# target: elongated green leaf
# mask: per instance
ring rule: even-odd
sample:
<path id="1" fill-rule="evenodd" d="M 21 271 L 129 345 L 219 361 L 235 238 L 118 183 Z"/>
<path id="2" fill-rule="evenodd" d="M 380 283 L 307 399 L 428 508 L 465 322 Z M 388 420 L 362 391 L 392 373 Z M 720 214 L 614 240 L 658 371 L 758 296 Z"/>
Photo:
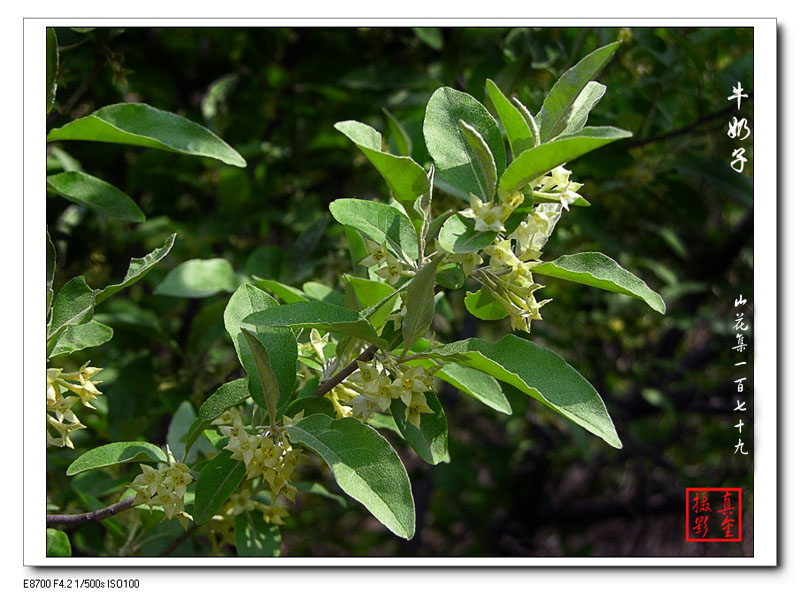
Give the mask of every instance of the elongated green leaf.
<path id="1" fill-rule="evenodd" d="M 338 484 L 344 492 L 362 504 L 382 523 L 396 535 L 410 540 L 415 530 L 414 502 L 408 475 L 396 452 L 380 434 L 370 427 L 352 418 L 336 420 L 320 413 L 306 418 L 287 428 L 292 443 L 301 444 L 318 453 L 331 469 Z"/>
<path id="2" fill-rule="evenodd" d="M 133 200 L 123 192 L 114 186 L 94 176 L 78 171 L 68 171 L 47 177 L 48 186 L 65 198 L 80 205 L 85 206 L 109 217 L 130 222 L 145 222 L 145 216 Z"/>
<path id="3" fill-rule="evenodd" d="M 78 276 L 67 282 L 59 292 L 54 301 L 50 326 L 48 330 L 48 352 L 52 351 L 55 341 L 68 325 L 76 325 L 86 323 L 91 320 L 94 311 L 96 291 L 91 289 L 86 282 L 84 276 Z"/>
<path id="4" fill-rule="evenodd" d="M 210 520 L 220 509 L 230 496 L 239 486 L 244 479 L 246 472 L 246 468 L 244 462 L 232 459 L 230 451 L 222 450 L 219 454 L 206 464 L 198 475 L 195 490 L 195 498 L 192 513 L 194 523 L 199 524 Z"/>
<path id="5" fill-rule="evenodd" d="M 427 404 L 434 414 L 425 413 L 420 415 L 420 424 L 419 428 L 408 422 L 405 416 L 406 405 L 399 399 L 393 399 L 391 406 L 391 412 L 398 429 L 403 437 L 420 457 L 429 464 L 434 465 L 444 462 L 450 462 L 447 437 L 448 435 L 446 417 L 441 405 L 435 394 L 429 392 L 425 394 Z"/>
<path id="6" fill-rule="evenodd" d="M 145 442 L 115 442 L 89 450 L 76 459 L 67 469 L 66 474 L 70 476 L 86 471 L 131 462 L 168 462 L 167 456 L 158 446 Z"/>
<path id="7" fill-rule="evenodd" d="M 47 540 L 46 541 L 46 556 L 51 557 L 67 557 L 71 556 L 71 547 L 69 538 L 65 532 L 52 528 L 48 528 L 46 531 Z M 52 31 L 50 28 L 48 31 Z"/>
<path id="8" fill-rule="evenodd" d="M 200 458 L 201 454 L 208 455 L 216 451 L 207 439 L 201 438 L 195 446 L 191 447 L 182 441 L 187 436 L 191 428 L 197 420 L 193 406 L 189 401 L 183 401 L 172 416 L 167 432 L 167 444 L 174 457 L 184 463 L 193 464 Z"/>
<path id="9" fill-rule="evenodd" d="M 382 106 L 382 111 L 386 117 L 390 135 L 395 145 L 400 156 L 411 156 L 413 147 L 410 137 L 398 119 L 387 109 Z"/>
<path id="10" fill-rule="evenodd" d="M 435 376 L 478 400 L 487 406 L 499 412 L 506 414 L 512 414 L 511 407 L 499 383 L 491 376 L 481 371 L 455 363 L 448 363 L 435 372 Z"/>
<path id="11" fill-rule="evenodd" d="M 269 355 L 261 342 L 250 332 L 243 328 L 241 331 L 255 360 L 258 376 L 266 403 L 271 423 L 275 422 L 277 411 L 277 406 L 280 396 L 280 390 L 269 360 Z"/>
<path id="12" fill-rule="evenodd" d="M 655 311 L 664 314 L 666 305 L 660 295 L 652 290 L 640 279 L 622 267 L 614 260 L 600 253 L 594 252 L 586 252 L 570 255 L 564 255 L 553 261 L 541 263 L 530 269 L 535 273 L 575 282 L 626 295 L 642 300 Z"/>
<path id="13" fill-rule="evenodd" d="M 57 78 L 59 66 L 59 50 L 57 36 L 54 29 L 48 27 L 46 30 L 46 63 L 47 107 L 46 111 L 49 115 L 55 100 L 57 87 Z M 69 545 L 67 540 L 67 546 Z"/>
<path id="14" fill-rule="evenodd" d="M 365 279 L 353 276 L 345 275 L 344 277 L 347 284 L 353 291 L 361 308 L 367 311 L 378 303 L 392 295 L 395 291 L 393 287 L 383 282 Z M 386 319 L 394 310 L 400 301 L 399 296 L 396 296 L 392 299 L 386 300 L 380 307 L 368 317 L 369 322 L 378 330 L 386 321 Z"/>
<path id="15" fill-rule="evenodd" d="M 46 229 L 47 244 L 46 247 L 46 281 L 47 283 L 46 290 L 47 317 L 49 318 L 53 297 L 53 284 L 56 267 L 56 251 L 49 234 L 49 230 Z"/>
<path id="16" fill-rule="evenodd" d="M 381 134 L 368 125 L 355 121 L 343 121 L 335 124 L 335 128 L 349 138 L 364 154 L 382 176 L 391 190 L 394 197 L 412 214 L 414 201 L 427 190 L 427 176 L 425 170 L 411 158 L 407 156 L 396 156 L 382 151 L 382 143 Z"/>
<path id="17" fill-rule="evenodd" d="M 497 232 L 491 231 L 476 231 L 474 221 L 457 213 L 446 220 L 439 233 L 439 243 L 444 250 L 451 253 L 471 253 L 482 249 L 493 242 L 497 236 Z"/>
<path id="18" fill-rule="evenodd" d="M 572 107 L 564 129 L 559 135 L 564 136 L 576 133 L 585 127 L 590 112 L 603 96 L 606 90 L 606 86 L 594 81 L 590 81 L 581 92 Z"/>
<path id="19" fill-rule="evenodd" d="M 222 385 L 200 406 L 197 417 L 189 428 L 183 440 L 185 448 L 191 448 L 194 442 L 211 423 L 229 409 L 243 402 L 250 396 L 247 378 L 241 378 Z"/>
<path id="20" fill-rule="evenodd" d="M 497 170 L 490 149 L 483 138 L 478 131 L 463 120 L 459 120 L 459 126 L 476 159 L 479 170 L 483 183 L 483 192 L 480 196 L 485 202 L 494 202 L 495 190 L 497 182 Z"/>
<path id="21" fill-rule="evenodd" d="M 135 258 L 131 260 L 126 274 L 122 281 L 118 284 L 109 285 L 97 294 L 96 303 L 98 305 L 119 291 L 137 282 L 141 279 L 171 251 L 176 238 L 176 234 L 172 234 L 165 242 L 163 246 L 157 248 L 143 257 L 139 258 Z"/>
<path id="22" fill-rule="evenodd" d="M 67 326 L 57 340 L 54 347 L 47 357 L 54 358 L 71 354 L 84 349 L 101 345 L 111 340 L 113 336 L 113 332 L 112 328 L 95 320 L 92 320 L 86 323 Z"/>
<path id="23" fill-rule="evenodd" d="M 406 352 L 413 343 L 427 332 L 432 322 L 434 313 L 434 292 L 437 267 L 445 255 L 441 254 L 425 265 L 418 271 L 409 284 L 406 295 L 406 306 L 407 312 L 402 323 L 402 333 Z"/>
<path id="24" fill-rule="evenodd" d="M 310 281 L 303 284 L 303 292 L 308 298 L 341 306 L 345 306 L 345 299 L 343 294 L 324 284 L 314 281 Z"/>
<path id="25" fill-rule="evenodd" d="M 234 520 L 235 541 L 238 555 L 254 557 L 275 557 L 280 555 L 281 539 L 280 530 L 276 525 L 267 523 L 264 519 L 263 515 L 255 511 L 250 511 L 236 516 Z"/>
<path id="26" fill-rule="evenodd" d="M 468 94 L 446 87 L 441 87 L 435 91 L 427 104 L 423 126 L 423 133 L 428 151 L 434 161 L 438 173 L 457 188 L 484 198 L 484 185 L 480 171 L 478 158 L 459 125 L 461 119 L 472 127 L 483 137 L 493 156 L 497 174 L 502 174 L 506 164 L 505 146 L 499 128 L 490 113 L 474 98 Z"/>
<path id="27" fill-rule="evenodd" d="M 220 292 L 231 292 L 236 289 L 236 277 L 231 265 L 227 260 L 219 258 L 211 259 L 191 259 L 172 269 L 156 287 L 153 293 L 169 296 L 191 298 L 202 298 L 212 296 Z"/>
<path id="28" fill-rule="evenodd" d="M 258 372 L 255 360 L 247 344 L 241 331 L 246 318 L 252 314 L 265 309 L 278 306 L 276 301 L 265 292 L 250 284 L 246 283 L 240 286 L 230 299 L 224 313 L 225 327 L 233 342 L 240 361 L 248 375 L 250 395 L 257 404 L 266 410 L 267 406 L 258 378 Z M 294 389 L 297 376 L 297 343 L 294 334 L 287 329 L 255 324 L 248 327 L 249 331 L 261 342 L 267 351 L 272 369 L 280 389 L 280 400 L 278 404 L 279 414 L 288 402 Z"/>
<path id="29" fill-rule="evenodd" d="M 268 327 L 296 327 L 315 328 L 319 330 L 340 333 L 358 338 L 381 347 L 385 347 L 385 342 L 380 338 L 375 330 L 369 322 L 357 312 L 340 306 L 316 301 L 311 301 L 272 307 L 253 313 L 244 319 L 245 323 Z"/>
<path id="30" fill-rule="evenodd" d="M 482 320 L 501 320 L 509 315 L 508 311 L 497 301 L 489 290 L 483 287 L 477 292 L 467 292 L 464 302 L 465 306 L 470 313 Z"/>
<path id="31" fill-rule="evenodd" d="M 611 127 L 587 127 L 573 135 L 561 137 L 557 139 L 540 145 L 524 152 L 513 161 L 500 179 L 499 189 L 508 192 L 519 190 L 527 183 L 548 172 L 554 168 L 619 139 L 630 137 L 630 132 Z"/>
<path id="32" fill-rule="evenodd" d="M 515 387 L 604 440 L 617 449 L 622 445 L 603 401 L 588 381 L 560 356 L 531 342 L 509 334 L 496 343 L 473 338 L 438 347 L 422 355 L 427 358 L 443 358 L 484 372 Z"/>
<path id="33" fill-rule="evenodd" d="M 572 114 L 572 107 L 586 85 L 597 75 L 613 56 L 621 42 L 614 42 L 596 50 L 585 57 L 560 77 L 546 97 L 536 119 L 539 124 L 541 142 L 544 143 L 559 135 L 565 128 Z"/>
<path id="34" fill-rule="evenodd" d="M 511 149 L 512 157 L 516 157 L 524 151 L 534 147 L 535 141 L 532 132 L 523 115 L 503 93 L 491 79 L 486 79 L 486 86 L 487 92 L 498 115 L 502 124 Z"/>
<path id="35" fill-rule="evenodd" d="M 539 131 L 539 126 L 527 107 L 517 98 L 513 98 L 513 103 L 519 111 L 532 134 L 533 140 L 533 147 L 538 146 L 541 142 Z"/>
<path id="36" fill-rule="evenodd" d="M 418 256 L 417 232 L 408 217 L 395 208 L 378 202 L 356 199 L 337 199 L 329 205 L 329 209 L 334 218 L 341 224 L 354 228 L 379 244 L 386 242 L 389 248 L 393 253 L 402 258 L 405 253 L 411 260 L 416 260 Z"/>
<path id="37" fill-rule="evenodd" d="M 291 304 L 297 302 L 304 302 L 308 301 L 308 297 L 300 290 L 296 288 L 274 280 L 261 279 L 260 277 L 254 277 L 256 286 L 272 293 L 286 304 Z"/>
<path id="38" fill-rule="evenodd" d="M 137 145 L 190 155 L 212 158 L 236 167 L 246 167 L 246 162 L 243 157 L 226 143 L 209 130 L 183 117 L 144 104 L 134 103 L 122 103 L 104 107 L 87 116 L 50 131 L 47 138 L 48 142 L 63 140 L 82 140 Z"/>

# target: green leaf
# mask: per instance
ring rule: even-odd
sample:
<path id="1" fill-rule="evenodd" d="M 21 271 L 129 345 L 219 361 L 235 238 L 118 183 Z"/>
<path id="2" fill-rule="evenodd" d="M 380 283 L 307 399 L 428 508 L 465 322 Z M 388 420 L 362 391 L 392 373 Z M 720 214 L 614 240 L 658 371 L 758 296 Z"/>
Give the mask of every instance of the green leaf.
<path id="1" fill-rule="evenodd" d="M 306 418 L 287 428 L 292 443 L 301 444 L 318 453 L 331 469 L 338 484 L 344 492 L 362 504 L 382 523 L 395 534 L 406 539 L 413 537 L 415 529 L 414 502 L 408 475 L 396 452 L 380 434 L 370 427 L 352 418 L 335 420 L 320 413 Z"/>
<path id="2" fill-rule="evenodd" d="M 456 363 L 448 363 L 435 372 L 435 376 L 476 399 L 493 409 L 504 414 L 512 414 L 511 407 L 497 380 L 484 372 Z"/>
<path id="3" fill-rule="evenodd" d="M 81 350 L 101 345 L 111 340 L 113 336 L 113 332 L 112 328 L 95 320 L 92 320 L 86 323 L 67 326 L 58 338 L 52 351 L 48 354 L 48 358 L 54 358 L 68 355 Z"/>
<path id="4" fill-rule="evenodd" d="M 662 314 L 665 314 L 665 304 L 660 295 L 652 290 L 640 279 L 622 267 L 612 259 L 600 253 L 594 252 L 586 252 L 570 255 L 564 255 L 553 261 L 541 263 L 531 268 L 532 272 L 565 280 L 572 281 L 637 298 L 643 301 L 654 310 Z"/>
<path id="5" fill-rule="evenodd" d="M 505 148 L 502 136 L 493 117 L 477 100 L 468 94 L 446 87 L 441 87 L 434 92 L 427 105 L 423 125 L 423 132 L 428 152 L 433 159 L 438 173 L 457 188 L 484 198 L 485 184 L 481 175 L 479 159 L 458 123 L 462 120 L 475 129 L 485 141 L 493 156 L 497 175 L 501 174 L 505 168 L 506 162 Z"/>
<path id="6" fill-rule="evenodd" d="M 57 86 L 57 78 L 59 66 L 59 50 L 57 36 L 54 28 L 46 28 L 46 69 L 47 101 L 47 114 L 49 114 L 55 101 Z M 48 543 L 49 541 L 49 530 L 48 531 Z M 69 543 L 67 539 L 67 547 Z"/>
<path id="7" fill-rule="evenodd" d="M 474 221 L 457 213 L 446 220 L 439 233 L 439 243 L 444 250 L 450 253 L 469 253 L 481 250 L 492 243 L 497 236 L 497 232 L 491 231 L 476 231 Z"/>
<path id="8" fill-rule="evenodd" d="M 487 92 L 500 119 L 510 146 L 512 157 L 516 157 L 523 152 L 535 146 L 535 141 L 530 128 L 523 115 L 491 79 L 486 79 L 486 86 Z"/>
<path id="9" fill-rule="evenodd" d="M 209 130 L 183 117 L 139 103 L 122 103 L 104 107 L 87 116 L 50 131 L 47 137 L 48 142 L 63 140 L 82 140 L 134 145 L 164 150 L 182 154 L 212 158 L 236 167 L 246 167 L 246 161 L 240 154 Z"/>
<path id="10" fill-rule="evenodd" d="M 193 406 L 189 401 L 182 401 L 172 417 L 167 432 L 167 444 L 174 457 L 184 463 L 193 464 L 200 459 L 200 454 L 208 455 L 216 451 L 206 439 L 201 438 L 198 444 L 192 448 L 181 440 L 189 433 L 190 429 L 197 420 Z"/>
<path id="11" fill-rule="evenodd" d="M 402 436 L 422 459 L 429 464 L 433 465 L 450 461 L 448 449 L 446 416 L 438 399 L 434 393 L 428 392 L 425 395 L 428 406 L 433 410 L 433 414 L 424 413 L 420 415 L 420 427 L 417 428 L 406 420 L 405 414 L 406 406 L 400 399 L 394 399 L 391 404 L 391 412 L 395 422 Z"/>
<path id="12" fill-rule="evenodd" d="M 339 333 L 355 337 L 381 347 L 385 347 L 385 342 L 380 338 L 375 330 L 369 322 L 357 312 L 337 305 L 314 301 L 276 306 L 255 312 L 244 319 L 245 323 L 268 327 L 292 327 L 315 328 L 319 330 Z"/>
<path id="13" fill-rule="evenodd" d="M 443 39 L 441 31 L 439 28 L 431 27 L 414 27 L 413 30 L 418 39 L 430 47 L 435 50 L 442 50 L 443 46 Z"/>
<path id="14" fill-rule="evenodd" d="M 536 121 L 526 106 L 517 98 L 513 98 L 513 103 L 522 116 L 530 131 L 533 137 L 533 147 L 538 146 L 541 142 L 539 134 L 539 127 Z"/>
<path id="15" fill-rule="evenodd" d="M 614 141 L 632 136 L 630 132 L 612 127 L 587 127 L 573 135 L 561 137 L 555 140 L 543 144 L 524 152 L 513 161 L 500 179 L 499 190 L 507 192 L 518 190 L 531 181 L 559 166 Z"/>
<path id="16" fill-rule="evenodd" d="M 76 325 L 85 323 L 91 320 L 94 311 L 96 291 L 87 286 L 84 276 L 78 276 L 67 282 L 61 289 L 56 297 L 53 305 L 51 322 L 48 331 L 48 353 L 52 351 L 57 339 L 68 325 Z"/>
<path id="17" fill-rule="evenodd" d="M 434 313 L 434 292 L 437 269 L 440 262 L 444 258 L 444 254 L 440 254 L 424 266 L 417 272 L 408 285 L 405 302 L 407 311 L 402 323 L 402 333 L 405 346 L 404 352 L 408 350 L 414 342 L 427 332 L 432 322 Z"/>
<path id="18" fill-rule="evenodd" d="M 173 234 L 165 241 L 164 245 L 152 251 L 145 256 L 140 258 L 135 258 L 131 260 L 126 274 L 122 281 L 118 284 L 109 285 L 97 294 L 96 301 L 97 306 L 119 291 L 137 282 L 141 279 L 157 264 L 169 253 L 173 246 L 177 234 Z"/>
<path id="19" fill-rule="evenodd" d="M 280 398 L 280 390 L 269 360 L 269 355 L 261 342 L 251 333 L 243 328 L 241 331 L 255 360 L 258 377 L 266 404 L 270 419 L 270 424 L 274 425 L 277 413 L 277 404 Z"/>
<path id="20" fill-rule="evenodd" d="M 276 525 L 267 523 L 262 514 L 252 511 L 235 516 L 234 520 L 235 540 L 238 556 L 263 557 L 276 557 L 280 555 L 281 539 L 280 530 Z"/>
<path id="21" fill-rule="evenodd" d="M 463 285 L 465 281 L 465 277 L 462 265 L 459 263 L 447 263 L 437 272 L 436 279 L 437 284 L 450 289 L 460 289 Z"/>
<path id="22" fill-rule="evenodd" d="M 467 292 L 464 301 L 465 306 L 470 313 L 480 319 L 486 321 L 503 319 L 509 315 L 506 309 L 495 299 L 490 290 L 482 286 L 478 292 Z"/>
<path id="23" fill-rule="evenodd" d="M 496 343 L 472 338 L 438 347 L 418 356 L 426 358 L 440 358 L 482 371 L 501 381 L 509 384 L 540 401 L 545 405 L 601 438 L 615 448 L 621 448 L 621 443 L 603 401 L 588 381 L 560 356 L 531 342 L 509 334 Z"/>
<path id="24" fill-rule="evenodd" d="M 65 532 L 52 528 L 48 528 L 46 531 L 47 540 L 46 541 L 46 556 L 51 557 L 67 557 L 71 556 L 71 547 L 69 538 Z M 53 30 L 48 28 L 48 32 Z"/>
<path id="25" fill-rule="evenodd" d="M 243 378 L 222 384 L 199 408 L 198 415 L 187 431 L 184 441 L 184 446 L 190 449 L 195 441 L 210 424 L 228 409 L 240 404 L 250 397 L 247 378 Z"/>
<path id="26" fill-rule="evenodd" d="M 225 327 L 233 342 L 240 362 L 248 375 L 250 393 L 255 403 L 266 410 L 267 406 L 258 378 L 258 371 L 255 360 L 245 340 L 241 330 L 246 318 L 252 314 L 265 309 L 278 306 L 276 301 L 265 292 L 250 284 L 246 283 L 240 286 L 230 299 L 224 313 Z M 271 366 L 280 389 L 280 399 L 278 403 L 279 414 L 288 402 L 295 387 L 297 376 L 297 343 L 294 334 L 286 329 L 261 325 L 247 327 L 267 350 Z"/>
<path id="27" fill-rule="evenodd" d="M 145 222 L 145 216 L 133 200 L 123 192 L 114 186 L 94 176 L 78 171 L 68 171 L 47 177 L 47 185 L 61 196 L 75 203 L 94 210 L 111 218 L 129 222 Z"/>
<path id="28" fill-rule="evenodd" d="M 606 90 L 606 86 L 594 81 L 590 81 L 580 93 L 573 106 L 571 112 L 561 136 L 571 135 L 579 131 L 585 127 L 590 112 L 603 96 Z"/>
<path id="29" fill-rule="evenodd" d="M 316 396 L 306 396 L 292 401 L 285 411 L 285 416 L 294 417 L 302 411 L 305 417 L 315 414 L 324 414 L 334 419 L 336 415 L 333 405 L 330 400 L 324 397 Z"/>
<path id="30" fill-rule="evenodd" d="M 535 118 L 539 125 L 540 140 L 544 143 L 554 138 L 563 132 L 573 114 L 573 107 L 585 86 L 604 68 L 622 42 L 614 42 L 598 49 L 588 55 L 561 76 L 547 95 L 539 112 Z"/>
<path id="31" fill-rule="evenodd" d="M 47 284 L 46 291 L 47 317 L 49 318 L 53 297 L 53 284 L 56 267 L 56 251 L 49 234 L 49 230 L 46 228 L 47 245 L 46 246 L 46 276 Z"/>
<path id="32" fill-rule="evenodd" d="M 352 276 L 345 274 L 344 276 L 346 283 L 353 291 L 361 308 L 367 311 L 396 292 L 393 287 L 381 281 L 370 280 Z M 387 318 L 397 306 L 400 301 L 399 296 L 396 296 L 392 299 L 386 300 L 380 307 L 368 317 L 369 322 L 377 329 L 385 323 Z"/>
<path id="33" fill-rule="evenodd" d="M 303 292 L 308 298 L 341 306 L 345 306 L 345 300 L 344 295 L 328 286 L 318 282 L 310 281 L 303 284 Z"/>
<path id="34" fill-rule="evenodd" d="M 297 302 L 304 302 L 308 301 L 308 297 L 300 290 L 296 288 L 274 280 L 261 279 L 260 277 L 254 277 L 256 286 L 272 293 L 286 304 L 291 304 Z"/>
<path id="35" fill-rule="evenodd" d="M 334 127 L 350 139 L 364 154 L 385 180 L 394 196 L 404 207 L 409 214 L 413 214 L 413 202 L 428 190 L 427 175 L 423 167 L 407 156 L 396 156 L 382 151 L 382 140 L 380 132 L 365 124 L 353 120 L 336 123 Z"/>
<path id="36" fill-rule="evenodd" d="M 409 218 L 397 209 L 388 205 L 372 201 L 356 199 L 337 199 L 329 205 L 330 212 L 339 223 L 353 228 L 364 234 L 378 244 L 386 243 L 391 251 L 402 259 L 405 254 L 410 260 L 416 260 L 418 256 L 418 246 L 417 231 Z"/>
<path id="37" fill-rule="evenodd" d="M 485 202 L 494 202 L 495 190 L 497 182 L 497 170 L 490 150 L 480 133 L 463 120 L 459 120 L 459 125 L 465 138 L 477 160 L 477 164 L 484 184 L 483 188 L 483 192 L 480 196 Z"/>
<path id="38" fill-rule="evenodd" d="M 86 471 L 131 462 L 168 462 L 167 456 L 159 447 L 147 442 L 115 442 L 91 449 L 80 456 L 67 468 L 66 474 L 70 476 Z"/>
<path id="39" fill-rule="evenodd" d="M 236 276 L 231 265 L 226 259 L 218 258 L 211 259 L 192 259 L 185 262 L 172 269 L 156 287 L 153 293 L 168 296 L 188 298 L 203 298 L 215 295 L 220 292 L 231 292 L 236 289 Z"/>
<path id="40" fill-rule="evenodd" d="M 192 512 L 193 519 L 195 524 L 200 524 L 210 520 L 220 509 L 230 496 L 239 486 L 245 477 L 246 469 L 244 462 L 232 459 L 230 451 L 222 450 L 219 454 L 206 464 L 199 473 L 196 482 L 194 506 Z"/>
<path id="41" fill-rule="evenodd" d="M 396 146 L 398 154 L 402 156 L 411 156 L 413 146 L 410 137 L 398 119 L 386 108 L 382 108 L 382 111 L 386 117 L 390 135 Z"/>

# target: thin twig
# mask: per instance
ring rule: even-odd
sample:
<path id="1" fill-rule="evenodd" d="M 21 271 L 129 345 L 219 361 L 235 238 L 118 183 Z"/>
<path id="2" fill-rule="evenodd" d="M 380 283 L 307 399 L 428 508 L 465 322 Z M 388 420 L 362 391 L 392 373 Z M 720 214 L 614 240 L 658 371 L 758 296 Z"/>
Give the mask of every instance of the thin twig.
<path id="1" fill-rule="evenodd" d="M 634 140 L 627 144 L 627 148 L 634 148 L 684 135 L 693 131 L 697 128 L 706 123 L 727 115 L 735 111 L 735 108 L 732 104 L 731 106 L 708 115 L 689 125 L 680 129 L 643 140 Z"/>
<path id="2" fill-rule="evenodd" d="M 46 515 L 46 523 L 48 527 L 56 525 L 71 525 L 84 524 L 105 519 L 115 515 L 132 507 L 134 503 L 134 498 L 130 497 L 108 506 L 91 512 L 77 514 L 57 515 Z"/>
<path id="3" fill-rule="evenodd" d="M 323 396 L 337 385 L 343 381 L 358 368 L 357 362 L 366 362 L 372 359 L 378 348 L 373 344 L 365 350 L 354 360 L 329 379 L 321 383 L 319 387 L 312 392 L 312 395 L 319 396 Z"/>
<path id="4" fill-rule="evenodd" d="M 159 556 L 162 557 L 168 556 L 176 549 L 185 541 L 190 537 L 200 528 L 201 524 L 194 524 L 177 538 L 166 548 L 159 553 Z"/>

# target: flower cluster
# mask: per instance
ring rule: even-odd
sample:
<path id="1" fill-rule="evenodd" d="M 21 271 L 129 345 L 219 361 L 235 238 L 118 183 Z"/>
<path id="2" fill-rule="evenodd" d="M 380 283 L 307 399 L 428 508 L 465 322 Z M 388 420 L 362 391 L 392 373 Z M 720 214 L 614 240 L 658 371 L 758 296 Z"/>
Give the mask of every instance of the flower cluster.
<path id="1" fill-rule="evenodd" d="M 74 405 L 80 401 L 82 405 L 90 409 L 95 408 L 91 403 L 97 396 L 103 394 L 94 385 L 101 382 L 91 380 L 103 369 L 95 367 L 90 367 L 88 361 L 77 372 L 65 372 L 59 368 L 49 368 L 46 373 L 47 383 L 46 397 L 47 401 L 47 444 L 51 446 L 74 448 L 70 435 L 74 431 L 85 428 L 73 411 Z M 59 434 L 53 436 L 51 430 Z"/>
<path id="2" fill-rule="evenodd" d="M 244 486 L 236 492 L 232 494 L 222 510 L 222 514 L 226 517 L 234 517 L 245 512 L 257 510 L 262 513 L 265 522 L 277 525 L 284 525 L 283 517 L 288 517 L 289 513 L 285 506 L 274 504 L 268 505 L 258 500 L 254 495 L 253 490 L 246 486 Z"/>
<path id="3" fill-rule="evenodd" d="M 193 480 L 187 465 L 176 461 L 170 457 L 170 465 L 160 464 L 157 469 L 145 464 L 141 464 L 142 473 L 135 478 L 130 487 L 136 491 L 134 504 L 145 504 L 150 507 L 161 506 L 168 520 L 178 516 L 189 518 L 184 509 L 183 501 L 186 488 Z"/>
<path id="4" fill-rule="evenodd" d="M 230 451 L 233 459 L 244 461 L 248 480 L 260 476 L 270 486 L 274 500 L 281 494 L 294 501 L 297 489 L 289 483 L 302 450 L 292 448 L 286 430 L 281 428 L 268 430 L 263 434 L 251 434 L 246 430 L 238 413 L 234 413 L 232 426 L 219 426 L 220 434 L 230 439 L 224 449 Z"/>
<path id="5" fill-rule="evenodd" d="M 534 293 L 544 287 L 533 280 L 530 268 L 539 263 L 542 250 L 552 233 L 562 213 L 574 204 L 583 205 L 588 204 L 578 192 L 583 184 L 570 181 L 571 171 L 557 167 L 531 184 L 529 190 L 535 202 L 539 202 L 513 230 L 506 235 L 506 221 L 523 202 L 525 197 L 522 191 L 501 195 L 497 202 L 484 202 L 472 194 L 470 198 L 470 208 L 459 212 L 474 221 L 474 229 L 479 232 L 493 231 L 498 234 L 493 243 L 476 252 L 447 255 L 447 261 L 461 264 L 465 275 L 478 280 L 495 301 L 504 308 L 511 318 L 511 324 L 514 329 L 530 332 L 531 321 L 541 320 L 540 309 L 551 299 L 537 300 Z M 489 259 L 488 265 L 482 266 L 485 262 L 483 254 Z"/>
<path id="6" fill-rule="evenodd" d="M 433 389 L 432 374 L 436 368 L 426 369 L 422 367 L 409 367 L 402 365 L 395 365 L 388 369 L 376 360 L 372 363 L 358 362 L 358 370 L 345 381 L 329 392 L 328 396 L 341 416 L 352 416 L 364 422 L 376 413 L 385 413 L 389 410 L 392 400 L 399 398 L 405 406 L 405 418 L 412 426 L 419 428 L 421 415 L 434 413 L 427 403 L 425 393 Z"/>

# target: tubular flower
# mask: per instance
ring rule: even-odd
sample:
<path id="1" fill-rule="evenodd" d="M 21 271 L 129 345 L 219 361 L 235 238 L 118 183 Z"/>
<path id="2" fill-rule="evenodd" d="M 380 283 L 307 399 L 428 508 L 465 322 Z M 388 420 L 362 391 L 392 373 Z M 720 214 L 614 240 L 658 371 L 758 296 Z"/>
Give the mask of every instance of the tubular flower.
<path id="1" fill-rule="evenodd" d="M 54 413 L 47 415 L 47 442 L 49 446 L 74 448 L 69 436 L 74 431 L 85 428 L 71 408 L 79 401 L 86 407 L 92 409 L 96 408 L 90 403 L 101 393 L 96 386 L 92 379 L 103 369 L 95 367 L 89 367 L 88 361 L 78 371 L 66 373 L 60 368 L 50 368 L 46 370 L 46 407 L 47 413 Z M 58 435 L 53 435 L 50 430 L 54 430 Z"/>
<path id="2" fill-rule="evenodd" d="M 367 267 L 377 265 L 379 266 L 391 256 L 389 253 L 386 243 L 378 244 L 369 239 L 365 239 L 365 244 L 367 249 L 368 255 L 358 263 L 361 265 Z"/>
<path id="3" fill-rule="evenodd" d="M 585 200 L 577 191 L 583 187 L 583 183 L 573 182 L 569 181 L 572 172 L 560 166 L 552 170 L 550 174 L 541 179 L 541 187 L 533 193 L 534 195 L 542 198 L 558 200 L 565 210 L 569 210 L 569 206 L 579 201 L 585 204 Z"/>
<path id="4" fill-rule="evenodd" d="M 406 419 L 410 424 L 419 429 L 420 425 L 420 414 L 433 414 L 433 410 L 428 405 L 424 393 L 411 393 L 410 401 L 405 402 L 406 406 L 405 415 Z"/>
<path id="5" fill-rule="evenodd" d="M 481 201 L 476 195 L 470 193 L 470 208 L 458 212 L 463 215 L 474 220 L 476 231 L 490 231 L 501 232 L 506 231 L 502 223 L 507 215 L 503 206 Z"/>
<path id="6" fill-rule="evenodd" d="M 391 255 L 386 255 L 386 264 L 375 271 L 376 275 L 386 280 L 391 285 L 395 284 L 400 278 L 406 274 L 406 271 L 404 271 L 402 263 Z"/>

